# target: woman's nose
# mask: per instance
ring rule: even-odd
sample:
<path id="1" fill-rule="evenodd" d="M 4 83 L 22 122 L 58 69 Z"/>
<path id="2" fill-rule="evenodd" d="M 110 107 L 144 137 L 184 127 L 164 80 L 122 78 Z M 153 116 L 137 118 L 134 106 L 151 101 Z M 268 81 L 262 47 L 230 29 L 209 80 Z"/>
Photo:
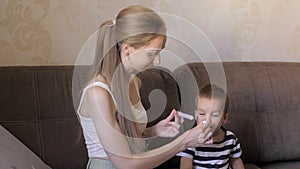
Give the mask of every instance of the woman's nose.
<path id="1" fill-rule="evenodd" d="M 154 65 L 159 65 L 160 63 L 160 54 L 157 54 L 154 58 L 152 62 Z"/>

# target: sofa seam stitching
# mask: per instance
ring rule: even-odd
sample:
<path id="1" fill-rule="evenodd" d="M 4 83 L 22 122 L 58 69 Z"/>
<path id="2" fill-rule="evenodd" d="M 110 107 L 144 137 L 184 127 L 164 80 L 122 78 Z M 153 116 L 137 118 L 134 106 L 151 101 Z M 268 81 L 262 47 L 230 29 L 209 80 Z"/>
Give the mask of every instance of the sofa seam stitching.
<path id="1" fill-rule="evenodd" d="M 39 93 L 38 86 L 39 88 L 38 81 L 37 73 L 38 72 L 34 71 L 34 83 L 35 87 L 34 88 L 36 101 L 37 117 L 37 123 L 36 121 L 38 128 L 37 126 L 38 132 L 38 138 L 40 147 L 41 155 L 44 161 L 46 158 L 44 148 L 42 133 L 42 127 L 40 119 L 41 119 L 40 106 Z"/>
<path id="2" fill-rule="evenodd" d="M 247 66 L 247 71 L 249 75 L 252 88 L 253 91 L 251 92 L 253 93 L 252 98 L 254 102 L 254 109 L 255 111 L 254 116 L 254 120 L 253 118 L 254 122 L 252 122 L 256 125 L 254 126 L 256 131 L 260 131 L 260 126 L 258 122 L 258 115 L 257 111 L 258 112 L 256 104 L 255 93 L 254 83 L 252 74 L 249 68 L 249 66 Z M 256 161 L 260 161 L 259 160 L 261 156 L 261 142 L 258 140 L 262 140 L 260 139 L 262 138 L 259 132 L 255 132 L 258 133 L 256 138 L 257 140 L 258 145 L 260 148 L 258 152 L 257 158 Z"/>

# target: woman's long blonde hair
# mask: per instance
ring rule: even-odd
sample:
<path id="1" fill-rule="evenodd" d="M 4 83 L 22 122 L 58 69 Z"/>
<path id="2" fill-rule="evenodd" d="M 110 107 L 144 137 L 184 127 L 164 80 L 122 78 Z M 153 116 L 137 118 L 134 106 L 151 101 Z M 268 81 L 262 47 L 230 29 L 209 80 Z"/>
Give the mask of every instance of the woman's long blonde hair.
<path id="1" fill-rule="evenodd" d="M 103 23 L 98 30 L 98 38 L 96 48 L 96 52 L 93 65 L 92 66 L 92 75 L 91 79 L 95 79 L 96 76 L 101 75 L 105 80 L 112 92 L 117 103 L 117 120 L 124 135 L 126 135 L 130 146 L 133 153 L 137 153 L 145 150 L 145 145 L 144 141 L 139 141 L 143 139 L 134 139 L 137 138 L 141 138 L 142 134 L 137 127 L 137 123 L 133 121 L 133 115 L 129 98 L 129 91 L 124 89 L 129 86 L 130 80 L 128 73 L 126 73 L 122 64 L 120 46 L 124 43 L 131 46 L 136 49 L 149 44 L 150 41 L 162 35 L 166 41 L 166 29 L 165 24 L 161 17 L 151 9 L 141 6 L 130 6 L 120 11 L 115 20 L 110 20 Z"/>

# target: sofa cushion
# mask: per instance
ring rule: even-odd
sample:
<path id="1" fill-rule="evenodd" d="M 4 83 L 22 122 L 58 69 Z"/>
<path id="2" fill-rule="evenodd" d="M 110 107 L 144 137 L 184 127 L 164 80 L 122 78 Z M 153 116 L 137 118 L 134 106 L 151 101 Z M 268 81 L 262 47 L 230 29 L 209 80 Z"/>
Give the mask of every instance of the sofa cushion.
<path id="1" fill-rule="evenodd" d="M 245 165 L 244 163 L 245 169 L 261 169 L 261 168 L 253 164 L 246 163 Z"/>

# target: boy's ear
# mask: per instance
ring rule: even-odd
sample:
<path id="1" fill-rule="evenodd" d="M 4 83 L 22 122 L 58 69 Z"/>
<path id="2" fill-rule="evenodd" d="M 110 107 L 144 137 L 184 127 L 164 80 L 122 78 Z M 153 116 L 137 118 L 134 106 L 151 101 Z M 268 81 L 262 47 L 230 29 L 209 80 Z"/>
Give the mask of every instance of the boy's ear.
<path id="1" fill-rule="evenodd" d="M 228 113 L 227 113 L 225 114 L 224 115 L 224 119 L 223 124 L 227 123 L 228 119 Z"/>

